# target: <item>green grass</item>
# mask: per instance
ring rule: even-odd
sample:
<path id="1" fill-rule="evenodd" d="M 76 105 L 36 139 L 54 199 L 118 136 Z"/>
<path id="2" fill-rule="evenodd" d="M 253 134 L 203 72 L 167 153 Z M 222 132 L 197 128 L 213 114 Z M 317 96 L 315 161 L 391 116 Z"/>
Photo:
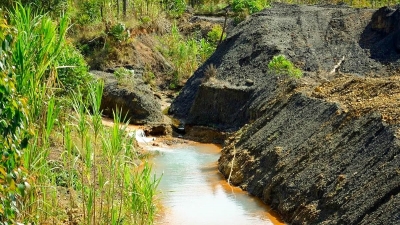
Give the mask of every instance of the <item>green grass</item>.
<path id="1" fill-rule="evenodd" d="M 174 89 L 181 85 L 187 79 L 191 76 L 194 72 L 215 50 L 216 46 L 204 39 L 197 40 L 194 38 L 186 38 L 181 35 L 178 28 L 176 24 L 174 24 L 171 29 L 170 33 L 159 37 L 160 45 L 158 48 L 161 53 L 170 61 L 172 62 L 174 69 L 169 78 L 170 82 L 170 89 Z"/>
<path id="2" fill-rule="evenodd" d="M 302 77 L 303 74 L 301 70 L 295 67 L 292 62 L 287 59 L 286 58 L 284 55 L 277 55 L 279 56 L 274 56 L 272 60 L 268 63 L 268 69 L 274 73 L 276 74 L 280 74 L 287 75 L 293 77 L 298 78 Z"/>
<path id="3" fill-rule="evenodd" d="M 77 91 L 69 90 L 72 95 L 59 95 L 61 86 L 57 77 L 60 62 L 73 64 L 62 65 L 65 70 L 76 68 L 78 62 L 68 59 L 68 55 L 60 54 L 66 47 L 65 36 L 68 25 L 68 18 L 62 17 L 56 22 L 46 15 L 42 15 L 18 4 L 10 15 L 11 25 L 0 20 L 0 40 L 1 44 L 0 59 L 0 101 L 0 145 L 3 157 L 0 166 L 0 223 L 14 224 L 18 222 L 40 224 L 59 224 L 64 222 L 86 224 L 151 224 L 155 213 L 154 198 L 159 179 L 151 176 L 151 167 L 146 164 L 143 170 L 134 163 L 138 158 L 140 153 L 134 148 L 134 140 L 127 135 L 127 124 L 121 124 L 122 115 L 115 113 L 115 124 L 111 129 L 103 126 L 100 108 L 103 87 L 103 83 L 88 83 L 84 80 L 80 83 L 75 83 Z M 64 73 L 66 82 L 72 75 Z M 137 212 L 131 212 L 134 205 Z M 79 91 L 81 86 L 86 92 Z"/>

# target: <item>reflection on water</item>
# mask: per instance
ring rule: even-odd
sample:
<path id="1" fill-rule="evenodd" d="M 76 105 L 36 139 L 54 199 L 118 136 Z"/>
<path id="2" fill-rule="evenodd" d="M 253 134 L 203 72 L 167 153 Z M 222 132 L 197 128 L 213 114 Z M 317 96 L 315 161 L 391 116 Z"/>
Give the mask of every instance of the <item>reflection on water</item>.
<path id="1" fill-rule="evenodd" d="M 158 176 L 164 172 L 159 188 L 161 192 L 162 203 L 165 208 L 156 223 L 159 224 L 171 224 L 175 225 L 182 224 L 198 225 L 229 224 L 251 225 L 258 224 L 283 224 L 267 213 L 267 207 L 255 198 L 251 197 L 246 193 L 237 188 L 229 186 L 218 172 L 217 165 L 217 161 L 219 157 L 220 151 L 219 147 L 211 144 L 205 144 L 189 145 L 187 144 L 164 150 L 158 149 L 160 153 L 153 158 L 153 169 Z"/>

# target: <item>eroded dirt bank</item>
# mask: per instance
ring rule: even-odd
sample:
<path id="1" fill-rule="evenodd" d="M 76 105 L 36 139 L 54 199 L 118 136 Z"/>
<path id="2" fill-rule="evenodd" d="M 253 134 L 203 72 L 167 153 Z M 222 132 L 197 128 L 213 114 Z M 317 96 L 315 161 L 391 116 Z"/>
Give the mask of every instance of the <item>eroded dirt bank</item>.
<path id="1" fill-rule="evenodd" d="M 397 75 L 400 55 L 396 52 L 399 27 L 398 21 L 399 12 L 385 8 L 377 11 L 334 6 L 315 7 L 311 6 L 277 5 L 255 15 L 234 29 L 217 51 L 190 79 L 172 105 L 170 111 L 187 124 L 209 126 L 223 130 L 239 130 L 227 140 L 219 162 L 219 169 L 228 178 L 233 164 L 231 182 L 259 197 L 282 215 L 285 221 L 291 224 L 400 224 L 400 160 L 399 153 L 400 79 Z M 293 79 L 270 72 L 267 65 L 274 55 L 284 54 L 305 72 L 303 79 Z M 212 63 L 215 68 L 214 77 L 208 80 L 203 79 L 210 70 Z"/>

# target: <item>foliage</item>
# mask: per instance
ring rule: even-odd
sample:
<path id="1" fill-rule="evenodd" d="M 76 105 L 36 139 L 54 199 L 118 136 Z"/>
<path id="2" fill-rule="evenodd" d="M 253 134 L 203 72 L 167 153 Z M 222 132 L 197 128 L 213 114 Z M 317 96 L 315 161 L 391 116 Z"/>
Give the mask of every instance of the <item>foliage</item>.
<path id="1" fill-rule="evenodd" d="M 184 12 L 186 8 L 186 4 L 185 0 L 164 0 L 164 10 L 166 10 L 170 16 L 176 17 L 181 16 Z"/>
<path id="2" fill-rule="evenodd" d="M 262 10 L 264 8 L 268 6 L 267 1 L 265 0 L 233 0 L 232 3 L 232 9 L 233 11 L 238 13 L 239 12 L 248 11 L 250 15 L 251 14 L 255 13 Z"/>
<path id="3" fill-rule="evenodd" d="M 15 10 L 10 15 L 12 27 L 3 20 L 0 21 L 0 68 L 0 145 L 2 152 L 0 168 L 0 224 L 15 224 L 19 222 L 37 224 L 62 223 L 69 215 L 60 215 L 60 207 L 75 208 L 77 203 L 82 204 L 83 213 L 82 220 L 85 224 L 149 224 L 153 221 L 155 210 L 153 200 L 159 180 L 150 176 L 151 169 L 147 164 L 141 173 L 133 161 L 139 157 L 133 147 L 133 139 L 126 135 L 126 128 L 121 128 L 120 120 L 121 115 L 116 114 L 115 125 L 111 130 L 102 127 L 100 106 L 103 87 L 103 83 L 88 85 L 78 80 L 85 77 L 87 69 L 79 53 L 71 46 L 65 46 L 66 18 L 61 18 L 58 24 L 52 21 L 45 15 L 37 15 L 28 7 L 17 5 Z M 54 91 L 57 86 L 57 69 L 59 84 L 72 89 L 74 95 L 56 97 Z M 60 185 L 70 192 L 68 206 L 60 203 Z M 58 141 L 56 152 L 62 151 L 56 157 L 50 155 L 54 153 L 54 138 L 62 138 Z M 81 191 L 82 200 L 75 199 L 72 194 Z M 88 86 L 87 95 L 80 92 L 81 86 Z M 132 214 L 133 206 L 139 213 Z M 76 74 L 70 69 L 76 69 Z"/>
<path id="4" fill-rule="evenodd" d="M 111 27 L 110 33 L 112 37 L 119 41 L 126 41 L 128 39 L 130 35 L 129 30 L 126 29 L 126 26 L 122 23 L 117 23 Z"/>
<path id="5" fill-rule="evenodd" d="M 134 76 L 135 74 L 133 70 L 129 70 L 123 67 L 118 67 L 114 72 L 114 76 L 117 78 L 118 82 L 120 85 L 129 86 L 133 87 L 135 84 Z"/>
<path id="6" fill-rule="evenodd" d="M 203 39 L 198 40 L 191 38 L 186 39 L 182 37 L 177 26 L 173 25 L 171 33 L 160 37 L 160 41 L 163 46 L 159 46 L 159 49 L 164 56 L 171 61 L 174 66 L 175 71 L 171 73 L 169 89 L 175 89 L 179 87 L 182 81 L 182 79 L 186 79 L 193 74 L 193 73 L 198 67 L 202 63 L 215 51 L 215 46 L 212 46 L 207 40 Z"/>
<path id="7" fill-rule="evenodd" d="M 299 78 L 302 76 L 302 71 L 294 66 L 293 63 L 286 59 L 287 58 L 283 55 L 277 55 L 279 56 L 274 56 L 272 60 L 268 63 L 268 68 L 272 71 L 277 74 L 281 74 L 288 75 L 292 77 Z"/>
<path id="8" fill-rule="evenodd" d="M 27 118 L 27 99 L 22 96 L 17 92 L 15 74 L 12 62 L 12 51 L 14 40 L 14 35 L 5 20 L 0 20 L 0 41 L 1 45 L 0 50 L 0 146 L 1 152 L 0 175 L 0 224 L 6 223 L 11 224 L 17 223 L 15 220 L 18 215 L 20 206 L 19 202 L 26 193 L 26 191 L 30 185 L 26 175 L 26 171 L 23 166 L 22 154 L 27 145 L 29 136 L 27 128 L 28 119 Z"/>
<path id="9" fill-rule="evenodd" d="M 59 16 L 59 13 L 63 12 L 67 9 L 68 1 L 69 0 L 2 0 L 0 3 L 0 7 L 4 7 L 7 9 L 12 9 L 17 3 L 22 5 L 24 6 L 28 6 L 34 10 L 41 10 L 45 12 L 50 12 L 55 15 Z"/>
<path id="10" fill-rule="evenodd" d="M 145 83 L 150 85 L 152 86 L 156 85 L 155 84 L 156 75 L 151 71 L 151 67 L 150 66 L 146 66 L 146 67 L 143 74 L 143 79 Z"/>
<path id="11" fill-rule="evenodd" d="M 92 23 L 99 20 L 101 17 L 100 10 L 101 12 L 101 2 L 97 0 L 87 0 L 83 1 L 80 1 L 79 6 L 80 11 L 80 15 L 77 18 L 79 23 L 83 25 L 83 24 Z"/>
<path id="12" fill-rule="evenodd" d="M 209 41 L 215 45 L 217 45 L 221 38 L 222 35 L 222 40 L 224 40 L 226 38 L 226 34 L 224 32 L 223 34 L 223 30 L 222 26 L 217 24 L 213 26 L 212 30 L 207 33 L 208 41 Z"/>
<path id="13" fill-rule="evenodd" d="M 114 72 L 115 77 L 118 79 L 122 79 L 126 77 L 131 77 L 135 74 L 134 73 L 132 70 L 129 70 L 123 67 L 118 67 L 120 68 L 117 68 Z"/>
<path id="14" fill-rule="evenodd" d="M 209 1 L 203 4 L 197 5 L 196 6 L 195 8 L 198 13 L 205 14 L 211 14 L 219 11 L 223 9 L 228 6 L 228 2 L 216 3 L 213 1 Z"/>
<path id="15" fill-rule="evenodd" d="M 216 77 L 217 73 L 217 68 L 213 65 L 215 64 L 208 64 L 204 72 L 204 77 L 203 82 L 207 82 L 208 81 L 212 78 Z"/>
<path id="16" fill-rule="evenodd" d="M 232 9 L 236 14 L 234 18 L 235 25 L 246 19 L 247 16 L 254 13 L 258 12 L 265 8 L 269 6 L 269 2 L 265 0 L 233 0 L 231 5 Z"/>
<path id="17" fill-rule="evenodd" d="M 85 88 L 90 81 L 90 77 L 88 71 L 88 67 L 86 62 L 81 54 L 75 47 L 70 44 L 66 44 L 64 50 L 62 51 L 57 59 L 58 84 L 61 88 L 61 93 L 68 93 L 70 94 L 75 91 L 79 88 L 83 88 L 82 92 L 86 92 Z"/>

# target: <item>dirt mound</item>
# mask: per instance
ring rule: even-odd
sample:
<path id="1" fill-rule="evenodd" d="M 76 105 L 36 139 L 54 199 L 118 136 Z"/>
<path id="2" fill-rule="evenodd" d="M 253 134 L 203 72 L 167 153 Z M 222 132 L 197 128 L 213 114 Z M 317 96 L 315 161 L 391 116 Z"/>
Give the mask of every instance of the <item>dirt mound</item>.
<path id="1" fill-rule="evenodd" d="M 358 117 L 366 114 L 372 111 L 379 111 L 382 115 L 383 121 L 393 124 L 400 124 L 400 77 L 396 76 L 385 78 L 364 78 L 348 76 L 345 76 L 324 84 L 315 88 L 311 96 L 327 100 L 327 101 L 340 103 L 345 110 L 354 113 L 354 116 Z"/>
<path id="2" fill-rule="evenodd" d="M 109 68 L 114 68 L 123 67 L 135 70 L 136 73 L 139 73 L 145 77 L 148 76 L 148 72 L 153 72 L 155 77 L 157 78 L 156 83 L 157 86 L 165 83 L 166 74 L 170 73 L 173 69 L 171 65 L 155 47 L 159 44 L 153 36 L 145 32 L 143 33 L 135 34 L 131 41 L 127 42 L 120 42 L 107 40 L 103 37 L 96 38 L 92 40 L 81 39 L 80 45 L 85 46 L 83 52 L 89 65 L 92 70 L 106 71 L 111 72 Z"/>
<path id="3" fill-rule="evenodd" d="M 117 80 L 114 74 L 100 71 L 90 71 L 98 79 L 102 79 L 104 82 L 104 88 L 101 105 L 100 107 L 104 115 L 113 118 L 115 111 L 121 113 L 122 117 L 133 124 L 139 124 L 160 123 L 164 121 L 164 118 L 161 112 L 161 106 L 159 100 L 150 89 L 150 87 L 144 83 L 141 77 L 133 76 L 129 78 L 129 82 L 124 81 L 122 82 Z"/>
<path id="4" fill-rule="evenodd" d="M 399 108 L 400 104 L 398 71 L 400 67 L 398 50 L 399 10 L 384 8 L 379 10 L 355 9 L 343 6 L 302 6 L 277 4 L 273 7 L 254 15 L 234 29 L 213 55 L 189 80 L 170 108 L 170 112 L 187 124 L 209 126 L 223 130 L 235 130 L 246 125 L 227 140 L 219 162 L 219 170 L 236 185 L 259 197 L 279 212 L 289 224 L 399 224 L 400 182 Z M 272 56 L 283 54 L 304 71 L 304 78 L 296 79 L 274 74 L 267 66 Z M 210 69 L 215 76 L 208 80 Z"/>
<path id="5" fill-rule="evenodd" d="M 250 110 L 232 118 L 238 123 L 229 124 L 211 120 L 213 124 L 196 124 L 196 120 L 187 119 L 196 112 L 191 113 L 192 106 L 209 100 L 208 98 L 196 99 L 199 90 L 208 85 L 203 82 L 206 70 L 212 64 L 216 69 L 216 80 L 222 80 L 234 86 L 246 86 L 246 80 L 254 81 L 254 95 L 249 95 L 248 99 L 256 100 L 259 95 L 266 96 L 279 79 L 274 76 L 269 76 L 268 63 L 275 55 L 282 54 L 304 71 L 305 77 L 313 80 L 316 85 L 322 80 L 333 80 L 337 73 L 349 74 L 359 76 L 386 76 L 396 74 L 399 67 L 398 61 L 399 57 L 395 48 L 397 28 L 393 28 L 393 22 L 384 22 L 385 20 L 392 21 L 398 11 L 388 9 L 384 10 L 355 9 L 342 6 L 328 6 L 320 7 L 277 4 L 273 7 L 256 14 L 237 26 L 233 31 L 228 34 L 228 38 L 221 44 L 213 56 L 201 67 L 195 72 L 174 102 L 171 107 L 170 113 L 176 117 L 194 125 L 212 125 L 224 129 L 236 129 L 250 120 Z M 209 117 L 219 115 L 219 108 L 212 107 L 208 109 Z M 221 108 L 229 107 L 235 100 L 235 95 L 231 101 L 227 101 Z M 247 102 L 247 109 L 259 107 Z"/>

